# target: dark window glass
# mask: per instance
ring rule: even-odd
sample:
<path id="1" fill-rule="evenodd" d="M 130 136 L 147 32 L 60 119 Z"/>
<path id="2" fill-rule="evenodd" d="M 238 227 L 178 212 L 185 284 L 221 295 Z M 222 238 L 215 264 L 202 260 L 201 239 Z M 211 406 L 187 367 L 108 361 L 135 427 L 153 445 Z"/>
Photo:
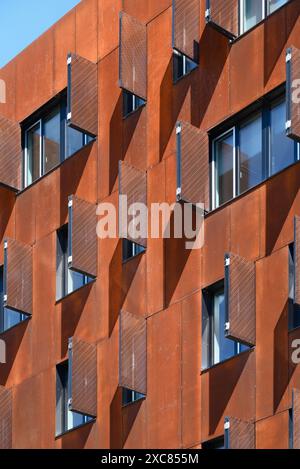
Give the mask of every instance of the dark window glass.
<path id="1" fill-rule="evenodd" d="M 43 160 L 44 162 L 43 173 L 46 173 L 56 166 L 60 163 L 60 107 L 58 106 L 44 119 L 43 126 Z"/>
<path id="2" fill-rule="evenodd" d="M 66 225 L 57 231 L 57 252 L 56 275 L 56 296 L 57 300 L 58 300 L 80 288 L 84 285 L 88 284 L 92 279 L 88 276 L 71 270 L 68 266 L 68 226 Z"/>
<path id="3" fill-rule="evenodd" d="M 202 445 L 202 449 L 206 450 L 217 449 L 225 449 L 224 438 L 225 437 L 221 437 L 204 443 Z"/>
<path id="4" fill-rule="evenodd" d="M 174 51 L 173 56 L 173 79 L 175 83 L 177 81 L 181 78 L 185 76 L 195 69 L 196 67 L 197 69 L 197 63 L 193 61 L 184 55 L 178 52 L 179 51 Z"/>
<path id="5" fill-rule="evenodd" d="M 123 251 L 123 261 L 129 260 L 131 258 L 138 255 L 139 254 L 144 252 L 145 250 L 145 248 L 144 247 L 129 240 L 125 239 L 124 238 L 122 243 Z"/>
<path id="6" fill-rule="evenodd" d="M 239 132 L 239 188 L 241 193 L 258 184 L 264 179 L 264 171 L 262 147 L 262 117 L 259 115 L 242 125 Z"/>
<path id="7" fill-rule="evenodd" d="M 145 101 L 137 96 L 125 90 L 123 90 L 123 117 L 125 117 L 134 112 L 144 105 L 145 105 Z"/>
<path id="8" fill-rule="evenodd" d="M 59 435 L 67 431 L 75 428 L 89 422 L 93 419 L 91 417 L 75 412 L 69 410 L 68 401 L 69 401 L 68 390 L 68 363 L 67 361 L 63 363 L 56 366 L 56 434 Z"/>
<path id="9" fill-rule="evenodd" d="M 145 397 L 143 394 L 124 388 L 122 390 L 122 403 L 123 405 L 127 405 L 137 401 L 144 398 Z"/>
<path id="10" fill-rule="evenodd" d="M 233 181 L 234 165 L 234 132 L 230 130 L 230 132 L 215 141 L 215 146 L 214 150 L 215 152 L 216 174 L 216 205 L 217 207 L 228 201 L 232 199 L 234 195 Z"/>
<path id="11" fill-rule="evenodd" d="M 285 100 L 271 107 L 270 116 L 270 132 L 271 174 L 274 174 L 278 172 L 291 164 L 295 161 L 295 145 L 294 141 L 286 136 L 285 126 L 286 118 L 286 107 Z"/>
<path id="12" fill-rule="evenodd" d="M 289 246 L 289 295 L 288 302 L 289 324 L 289 329 L 291 330 L 300 327 L 300 305 L 294 304 L 294 289 L 295 275 L 294 252 L 294 244 Z"/>
<path id="13" fill-rule="evenodd" d="M 26 156 L 27 164 L 26 179 L 27 185 L 31 184 L 40 177 L 41 173 L 41 169 L 40 165 L 41 161 L 41 123 L 39 122 L 33 126 L 27 131 L 26 138 Z"/>

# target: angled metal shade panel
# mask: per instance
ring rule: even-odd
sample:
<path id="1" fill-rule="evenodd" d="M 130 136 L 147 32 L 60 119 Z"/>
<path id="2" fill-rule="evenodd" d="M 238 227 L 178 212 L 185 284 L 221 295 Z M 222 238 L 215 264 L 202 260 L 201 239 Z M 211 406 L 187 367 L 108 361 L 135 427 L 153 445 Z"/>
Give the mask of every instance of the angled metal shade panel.
<path id="1" fill-rule="evenodd" d="M 119 164 L 119 193 L 120 197 L 119 202 L 119 233 L 121 238 L 129 239 L 131 241 L 145 247 L 147 246 L 147 237 L 142 235 L 144 234 L 136 232 L 136 236 L 130 234 L 127 229 L 132 221 L 132 217 L 128 212 L 128 208 L 133 204 L 137 203 L 147 205 L 147 176 L 146 172 L 140 170 L 124 162 L 120 161 Z M 121 201 L 122 196 L 127 196 L 127 207 L 125 207 Z M 142 219 L 142 224 L 147 228 L 147 219 Z"/>
<path id="2" fill-rule="evenodd" d="M 68 240 L 69 244 L 68 249 L 68 260 L 69 268 L 76 271 L 93 277 L 97 277 L 97 237 L 96 228 L 97 222 L 96 209 L 95 205 L 79 198 L 73 195 L 69 197 L 69 207 Z"/>
<path id="3" fill-rule="evenodd" d="M 135 391 L 144 395 L 147 393 L 147 335 L 146 322 L 145 318 L 133 314 L 128 312 L 122 311 L 120 314 L 120 341 L 119 348 L 120 352 L 119 363 L 119 385 L 124 388 Z"/>
<path id="4" fill-rule="evenodd" d="M 206 0 L 206 21 L 221 32 L 230 38 L 236 38 L 239 34 L 239 0 Z"/>
<path id="5" fill-rule="evenodd" d="M 11 389 L 7 389 L 0 385 L 0 449 L 12 449 L 12 393 Z"/>
<path id="6" fill-rule="evenodd" d="M 225 426 L 224 424 L 225 432 L 225 449 L 255 449 L 255 426 L 254 422 L 250 422 L 244 421 L 231 417 L 225 419 Z"/>
<path id="7" fill-rule="evenodd" d="M 21 129 L 19 123 L 9 120 L 2 116 L 0 116 L 0 183 L 17 190 L 21 190 L 21 164 L 22 158 L 21 135 Z"/>
<path id="8" fill-rule="evenodd" d="M 293 449 L 300 449 L 300 390 L 298 389 L 293 389 L 293 404 L 292 408 L 293 418 Z"/>
<path id="9" fill-rule="evenodd" d="M 200 0 L 173 0 L 173 48 L 195 61 L 198 61 L 198 51 L 200 32 Z"/>
<path id="10" fill-rule="evenodd" d="M 68 391 L 69 399 L 69 410 L 93 417 L 97 417 L 97 348 L 95 344 L 88 343 L 74 337 L 69 340 L 69 387 Z"/>
<path id="11" fill-rule="evenodd" d="M 226 326 L 226 337 L 251 346 L 255 345 L 256 341 L 256 312 L 255 263 L 247 260 L 235 254 L 230 253 L 225 256 L 225 290 L 226 312 L 227 319 Z"/>
<path id="12" fill-rule="evenodd" d="M 5 306 L 29 315 L 32 315 L 32 296 L 33 274 L 33 252 L 32 247 L 15 240 L 7 239 L 4 244 L 4 304 Z"/>
<path id="13" fill-rule="evenodd" d="M 300 50 L 295 47 L 292 47 L 287 50 L 286 60 L 287 74 L 287 88 L 286 92 L 287 106 L 287 118 L 286 127 L 287 135 L 292 138 L 299 140 L 300 138 L 300 95 L 299 91 L 300 81 Z"/>
<path id="14" fill-rule="evenodd" d="M 298 305 L 300 305 L 300 217 L 296 216 L 294 219 L 294 303 Z"/>
<path id="15" fill-rule="evenodd" d="M 98 79 L 97 64 L 94 63 L 76 54 L 69 54 L 67 64 L 68 62 L 68 107 L 67 122 L 71 127 L 88 134 L 92 136 L 96 136 L 98 132 Z"/>
<path id="16" fill-rule="evenodd" d="M 179 122 L 176 127 L 177 139 L 177 200 L 182 200 L 193 204 L 200 203 L 204 204 L 205 211 L 209 211 L 209 142 L 207 132 L 203 131 L 188 123 L 184 122 Z"/>
<path id="17" fill-rule="evenodd" d="M 120 30 L 119 65 L 119 73 L 120 87 L 145 100 L 147 99 L 147 26 L 125 12 L 120 12 Z"/>

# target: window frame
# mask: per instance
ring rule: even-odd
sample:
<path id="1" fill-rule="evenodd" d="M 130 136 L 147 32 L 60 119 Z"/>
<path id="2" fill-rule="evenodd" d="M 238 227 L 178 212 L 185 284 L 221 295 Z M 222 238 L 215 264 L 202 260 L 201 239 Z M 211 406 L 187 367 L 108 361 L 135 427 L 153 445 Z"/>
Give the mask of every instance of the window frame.
<path id="1" fill-rule="evenodd" d="M 31 185 L 42 176 L 42 171 L 43 147 L 42 118 L 41 118 L 37 120 L 30 126 L 31 127 L 25 129 L 25 136 L 24 159 L 24 187 L 27 187 Z M 29 160 L 28 137 L 29 133 L 35 126 L 39 125 L 40 131 L 40 136 L 39 141 L 40 139 L 39 148 L 39 175 L 37 179 L 36 180 L 32 180 L 30 184 L 28 183 L 29 161 Z"/>
<path id="2" fill-rule="evenodd" d="M 288 0 L 282 5 L 278 7 L 273 11 L 271 13 L 270 8 L 270 6 L 268 0 L 261 0 L 262 6 L 262 19 L 248 29 L 245 29 L 245 1 L 247 0 L 239 0 L 239 36 L 241 36 L 249 32 L 250 31 L 262 22 L 282 8 L 286 6 L 290 1 L 291 0 Z"/>
<path id="3" fill-rule="evenodd" d="M 213 196 L 212 198 L 212 202 L 213 210 L 227 203 L 231 200 L 236 197 L 236 178 L 237 158 L 236 135 L 236 126 L 233 126 L 219 135 L 219 136 L 213 139 L 212 144 L 212 169 L 213 173 L 212 182 L 212 192 Z M 232 133 L 233 139 L 233 166 L 232 164 L 233 170 L 233 186 L 232 194 L 233 192 L 233 197 L 227 201 L 221 204 L 217 204 L 217 186 L 218 188 L 217 180 L 218 176 L 217 171 L 217 158 L 218 158 L 216 150 L 216 145 L 219 141 L 225 139 L 223 138 Z"/>

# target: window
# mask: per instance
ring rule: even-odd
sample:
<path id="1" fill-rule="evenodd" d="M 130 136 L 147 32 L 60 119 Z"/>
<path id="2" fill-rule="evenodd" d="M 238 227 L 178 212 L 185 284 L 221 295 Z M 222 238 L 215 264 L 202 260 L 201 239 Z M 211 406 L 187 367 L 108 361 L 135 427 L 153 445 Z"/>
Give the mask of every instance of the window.
<path id="1" fill-rule="evenodd" d="M 69 406 L 68 387 L 69 383 L 68 368 L 68 361 L 64 362 L 64 363 L 57 365 L 56 370 L 56 435 L 60 435 L 68 431 L 76 428 L 91 421 L 93 419 L 86 415 L 74 412 L 69 410 Z"/>
<path id="2" fill-rule="evenodd" d="M 59 103 L 52 106 L 45 111 L 40 112 L 38 118 L 33 122 L 24 128 L 25 143 L 24 158 L 24 187 L 28 186 L 60 164 L 64 160 L 72 155 L 85 145 L 92 141 L 92 137 L 73 129 L 67 125 L 66 114 L 66 101 L 63 97 Z"/>
<path id="3" fill-rule="evenodd" d="M 197 63 L 193 61 L 186 56 L 175 50 L 173 52 L 173 78 L 174 82 L 176 82 L 181 78 L 187 75 L 196 68 L 197 68 Z"/>
<path id="4" fill-rule="evenodd" d="M 123 90 L 123 117 L 126 117 L 136 111 L 141 107 L 145 105 L 145 100 L 125 90 Z"/>
<path id="5" fill-rule="evenodd" d="M 143 394 L 139 393 L 138 392 L 123 388 L 122 391 L 122 405 L 125 406 L 133 403 L 137 401 L 145 398 L 145 396 Z"/>
<path id="6" fill-rule="evenodd" d="M 122 247 L 123 255 L 123 262 L 124 262 L 136 256 L 145 251 L 144 247 L 129 240 L 125 239 L 123 239 Z"/>
<path id="7" fill-rule="evenodd" d="M 210 441 L 203 443 L 202 444 L 202 449 L 206 450 L 217 449 L 225 449 L 224 437 L 219 437 L 221 438 L 214 439 Z"/>
<path id="8" fill-rule="evenodd" d="M 286 136 L 285 126 L 286 116 L 286 107 L 284 99 L 280 98 L 274 101 L 267 101 L 260 110 L 236 123 L 233 127 L 215 136 L 212 141 L 212 208 L 216 208 L 253 187 L 292 164 L 299 159 L 299 144 Z"/>
<path id="9" fill-rule="evenodd" d="M 293 449 L 294 444 L 293 441 L 293 408 L 289 409 L 289 449 Z"/>
<path id="10" fill-rule="evenodd" d="M 226 324 L 225 311 L 224 284 L 223 282 L 203 292 L 203 304 L 202 327 L 202 342 L 203 346 L 202 355 L 202 367 L 205 369 L 224 361 L 250 348 L 226 337 L 225 334 L 225 322 Z"/>
<path id="11" fill-rule="evenodd" d="M 56 299 L 59 300 L 65 296 L 71 293 L 92 281 L 90 277 L 81 273 L 73 271 L 68 267 L 68 226 L 66 225 L 57 231 L 57 254 L 56 277 Z"/>
<path id="12" fill-rule="evenodd" d="M 240 28 L 242 33 L 244 33 L 253 27 L 261 21 L 268 15 L 273 13 L 279 8 L 288 2 L 290 0 L 240 0 L 241 24 Z"/>
<path id="13" fill-rule="evenodd" d="M 300 306 L 294 303 L 295 279 L 295 275 L 294 252 L 294 244 L 289 245 L 289 293 L 288 304 L 289 326 L 289 331 L 300 327 Z"/>
<path id="14" fill-rule="evenodd" d="M 0 334 L 6 331 L 27 319 L 28 317 L 27 315 L 12 309 L 3 306 L 3 302 L 1 300 L 0 305 Z M 0 268 L 0 298 L 3 299 L 4 290 L 3 286 L 4 276 L 4 270 L 2 265 Z"/>

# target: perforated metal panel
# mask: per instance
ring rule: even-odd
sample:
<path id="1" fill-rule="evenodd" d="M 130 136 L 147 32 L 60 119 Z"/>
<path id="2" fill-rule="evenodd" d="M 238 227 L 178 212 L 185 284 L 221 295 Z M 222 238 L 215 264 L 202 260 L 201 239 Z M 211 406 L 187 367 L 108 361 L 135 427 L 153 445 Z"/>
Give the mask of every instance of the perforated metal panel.
<path id="1" fill-rule="evenodd" d="M 247 260 L 235 254 L 230 253 L 225 255 L 225 296 L 226 304 L 227 326 L 226 333 L 227 337 L 249 345 L 255 345 L 256 339 L 256 315 L 255 284 L 255 263 Z"/>
<path id="2" fill-rule="evenodd" d="M 294 302 L 299 305 L 300 305 L 300 218 L 299 216 L 295 216 L 294 221 Z"/>
<path id="3" fill-rule="evenodd" d="M 131 233 L 125 228 L 129 228 L 133 218 L 128 212 L 128 208 L 133 204 L 137 203 L 147 205 L 147 177 L 146 173 L 124 162 L 120 161 L 119 164 L 119 195 L 122 196 L 127 196 L 127 207 L 122 203 L 120 197 L 119 202 L 119 234 L 121 238 L 125 238 L 130 240 L 145 247 L 147 246 L 147 237 L 142 235 L 144 233 Z M 147 224 L 146 213 L 145 214 L 145 219 L 141 214 L 142 223 L 147 229 Z M 139 225 L 138 229 L 142 227 Z"/>
<path id="4" fill-rule="evenodd" d="M 226 449 L 255 449 L 255 424 L 252 422 L 248 422 L 244 421 L 231 417 L 225 419 L 225 445 Z"/>
<path id="5" fill-rule="evenodd" d="M 173 0 L 173 48 L 179 51 L 193 60 L 198 60 L 198 51 L 200 32 L 200 0 Z"/>
<path id="6" fill-rule="evenodd" d="M 12 391 L 1 386 L 0 387 L 0 449 L 12 449 Z"/>
<path id="7" fill-rule="evenodd" d="M 97 277 L 97 248 L 98 242 L 96 228 L 97 224 L 96 207 L 95 205 L 79 198 L 73 195 L 69 197 L 69 221 L 68 228 L 69 232 L 68 236 L 69 244 L 69 267 L 73 270 L 86 274 L 93 277 Z"/>
<path id="8" fill-rule="evenodd" d="M 206 21 L 219 30 L 224 34 L 230 38 L 238 37 L 239 33 L 239 0 L 206 0 Z"/>
<path id="9" fill-rule="evenodd" d="M 120 87 L 145 100 L 147 99 L 147 29 L 145 25 L 133 17 L 124 12 L 120 12 L 120 26 L 119 73 Z"/>
<path id="10" fill-rule="evenodd" d="M 119 346 L 120 354 L 119 365 L 120 369 L 119 378 L 119 383 L 121 387 L 135 391 L 140 393 L 146 395 L 147 391 L 147 337 L 146 320 L 142 317 L 123 311 L 120 314 L 120 342 Z"/>
<path id="11" fill-rule="evenodd" d="M 207 211 L 209 210 L 209 143 L 207 133 L 186 122 L 179 122 L 176 127 L 177 137 L 177 199 L 195 204 L 202 203 Z"/>
<path id="12" fill-rule="evenodd" d="M 4 257 L 4 302 L 5 306 L 9 307 L 21 312 L 28 314 L 32 314 L 32 281 L 33 274 L 32 247 L 11 239 L 7 239 L 5 242 Z"/>
<path id="13" fill-rule="evenodd" d="M 98 132 L 98 81 L 97 64 L 75 54 L 69 54 L 68 59 L 68 123 L 71 127 L 89 134 L 93 136 L 96 136 Z"/>
<path id="14" fill-rule="evenodd" d="M 11 121 L 0 115 L 0 183 L 8 186 L 19 191 L 21 188 L 21 166 L 22 158 L 21 135 L 21 129 L 19 123 Z"/>
<path id="15" fill-rule="evenodd" d="M 69 340 L 69 399 L 70 397 L 69 406 L 70 410 L 83 414 L 96 417 L 97 413 L 97 349 L 95 344 L 88 343 L 74 337 Z"/>
<path id="16" fill-rule="evenodd" d="M 287 90 L 286 94 L 287 104 L 287 119 L 286 128 L 288 136 L 294 139 L 300 139 L 300 50 L 295 47 L 292 47 L 287 50 L 287 54 L 286 58 L 287 62 Z"/>
<path id="17" fill-rule="evenodd" d="M 296 389 L 293 389 L 293 409 L 292 407 L 293 413 L 293 449 L 300 449 L 300 390 Z"/>

